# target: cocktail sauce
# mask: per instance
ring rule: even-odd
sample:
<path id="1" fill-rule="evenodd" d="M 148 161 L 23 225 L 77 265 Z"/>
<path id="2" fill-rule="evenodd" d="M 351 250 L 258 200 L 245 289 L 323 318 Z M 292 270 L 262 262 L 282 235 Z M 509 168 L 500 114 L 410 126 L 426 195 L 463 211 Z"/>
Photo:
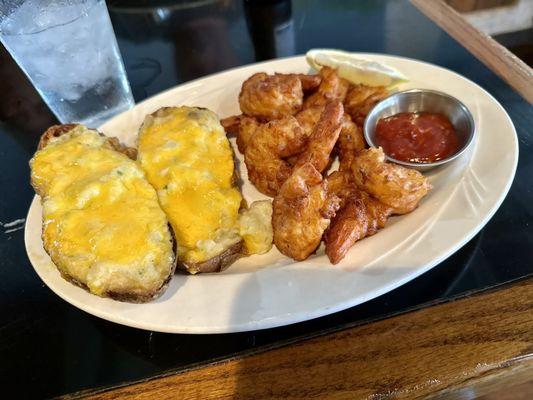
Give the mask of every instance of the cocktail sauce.
<path id="1" fill-rule="evenodd" d="M 418 112 L 420 113 L 401 113 L 380 119 L 376 125 L 375 140 L 377 145 L 382 147 L 385 153 L 396 160 L 417 163 L 428 163 L 444 159 L 458 151 L 459 142 L 456 130 L 447 117 L 438 113 Z"/>

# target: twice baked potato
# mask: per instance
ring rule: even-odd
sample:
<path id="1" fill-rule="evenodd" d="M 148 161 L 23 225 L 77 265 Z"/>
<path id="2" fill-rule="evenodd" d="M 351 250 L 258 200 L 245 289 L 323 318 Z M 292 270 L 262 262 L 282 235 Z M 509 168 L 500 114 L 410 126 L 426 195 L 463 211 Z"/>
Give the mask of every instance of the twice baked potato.
<path id="1" fill-rule="evenodd" d="M 243 239 L 239 233 L 239 211 L 243 204 L 243 199 L 235 183 L 235 169 L 232 149 L 216 114 L 209 110 L 185 106 L 162 108 L 145 118 L 138 135 L 138 162 L 145 172 L 148 180 L 157 191 L 161 205 L 170 222 L 177 242 L 178 266 L 192 273 L 221 271 L 246 252 Z"/>
<path id="2" fill-rule="evenodd" d="M 64 278 L 97 295 L 124 301 L 143 302 L 151 300 L 163 292 L 172 276 L 176 265 L 172 238 L 167 219 L 158 202 L 157 194 L 136 162 L 129 158 L 135 156 L 135 151 L 122 146 L 116 139 L 106 137 L 83 126 L 70 124 L 50 127 L 42 136 L 38 150 L 30 162 L 32 185 L 41 198 L 43 209 L 43 230 L 42 235 L 44 247 Z"/>

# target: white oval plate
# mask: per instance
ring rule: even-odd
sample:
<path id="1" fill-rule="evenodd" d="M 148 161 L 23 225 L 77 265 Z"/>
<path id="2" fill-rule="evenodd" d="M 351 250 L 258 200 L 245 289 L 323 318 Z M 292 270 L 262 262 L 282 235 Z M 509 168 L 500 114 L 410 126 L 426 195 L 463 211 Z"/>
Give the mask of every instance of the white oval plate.
<path id="1" fill-rule="evenodd" d="M 192 276 L 177 274 L 162 297 L 148 304 L 130 304 L 97 297 L 63 280 L 43 248 L 41 237 L 41 206 L 38 196 L 33 199 L 27 218 L 25 234 L 27 253 L 38 275 L 60 297 L 86 312 L 113 322 L 148 330 L 176 333 L 224 333 L 269 328 L 303 321 L 333 313 L 362 303 L 392 290 L 429 270 L 459 249 L 483 227 L 503 201 L 513 180 L 518 158 L 517 136 L 511 120 L 500 104 L 481 87 L 454 72 L 416 60 L 376 54 L 360 54 L 361 57 L 384 62 L 404 73 L 411 81 L 401 85 L 398 89 L 425 88 L 443 91 L 461 100 L 473 113 L 477 130 L 475 142 L 469 151 L 451 164 L 427 174 L 434 188 L 415 211 L 405 216 L 391 218 L 383 231 L 356 244 L 341 263 L 335 266 L 331 265 L 322 250 L 304 262 L 295 262 L 283 256 L 275 249 L 265 255 L 241 259 L 223 273 Z M 309 70 L 303 55 L 245 66 L 193 81 L 164 92 L 141 103 L 103 125 L 100 129 L 109 136 L 117 136 L 127 144 L 134 144 L 137 131 L 145 115 L 163 106 L 188 105 L 207 107 L 225 117 L 239 112 L 237 98 L 243 80 L 256 72 L 305 72 Z M 248 182 L 242 156 L 237 150 L 240 171 L 245 181 L 243 192 L 248 201 L 265 198 Z"/>

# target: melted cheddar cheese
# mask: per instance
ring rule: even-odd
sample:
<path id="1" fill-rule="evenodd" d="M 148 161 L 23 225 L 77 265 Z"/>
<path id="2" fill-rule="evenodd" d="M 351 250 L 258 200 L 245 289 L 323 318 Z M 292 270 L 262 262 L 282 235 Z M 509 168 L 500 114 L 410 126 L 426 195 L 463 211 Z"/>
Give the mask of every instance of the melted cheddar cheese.
<path id="1" fill-rule="evenodd" d="M 234 164 L 232 151 L 223 129 L 214 113 L 208 110 L 189 107 L 178 107 L 159 110 L 156 114 L 146 117 L 138 139 L 139 161 L 146 174 L 149 181 L 158 192 L 160 203 L 169 219 L 178 243 L 178 258 L 185 263 L 197 263 L 205 261 L 221 253 L 230 246 L 242 240 L 239 234 L 238 213 L 243 197 L 234 185 Z"/>
<path id="2" fill-rule="evenodd" d="M 103 296 L 108 293 L 146 296 L 156 292 L 166 280 L 172 270 L 174 259 L 171 236 L 166 217 L 159 205 L 156 193 L 147 181 L 143 172 L 134 161 L 113 149 L 108 139 L 82 126 L 78 126 L 69 132 L 52 140 L 30 160 L 32 184 L 43 201 L 43 239 L 45 248 L 62 273 L 72 279 L 87 286 L 92 293 Z"/>

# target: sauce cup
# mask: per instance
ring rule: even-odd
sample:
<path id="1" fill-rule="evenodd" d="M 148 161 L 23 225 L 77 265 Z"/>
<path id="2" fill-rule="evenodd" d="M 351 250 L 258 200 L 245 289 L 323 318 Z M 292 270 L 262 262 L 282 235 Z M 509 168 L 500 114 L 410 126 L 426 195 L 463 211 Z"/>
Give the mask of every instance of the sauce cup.
<path id="1" fill-rule="evenodd" d="M 379 120 L 400 113 L 412 113 L 419 112 L 440 113 L 447 117 L 454 127 L 458 136 L 459 144 L 457 151 L 453 154 L 443 159 L 437 161 L 426 163 L 416 163 L 397 160 L 385 154 L 387 160 L 404 166 L 422 171 L 428 170 L 433 168 L 450 162 L 463 154 L 473 141 L 475 133 L 475 124 L 471 113 L 465 105 L 457 99 L 444 93 L 432 90 L 420 89 L 413 89 L 404 91 L 397 92 L 380 101 L 370 112 L 365 119 L 364 128 L 364 136 L 369 146 L 377 147 L 375 137 L 376 126 Z"/>

